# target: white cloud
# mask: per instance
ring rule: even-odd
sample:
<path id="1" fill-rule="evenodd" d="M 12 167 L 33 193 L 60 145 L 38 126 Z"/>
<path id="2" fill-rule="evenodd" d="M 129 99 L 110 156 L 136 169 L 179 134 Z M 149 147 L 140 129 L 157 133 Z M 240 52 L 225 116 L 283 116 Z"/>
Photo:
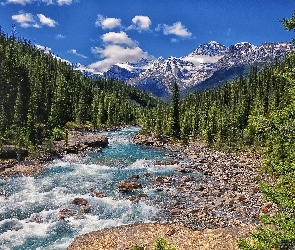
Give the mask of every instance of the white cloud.
<path id="1" fill-rule="evenodd" d="M 54 0 L 42 0 L 42 2 L 46 3 L 48 5 L 54 4 L 53 1 Z"/>
<path id="2" fill-rule="evenodd" d="M 41 14 L 37 14 L 38 17 L 41 24 L 42 25 L 46 25 L 50 27 L 55 27 L 58 23 L 52 19 L 45 16 L 46 15 Z"/>
<path id="3" fill-rule="evenodd" d="M 12 19 L 21 25 L 21 27 L 25 28 L 33 26 L 35 23 L 35 21 L 33 15 L 30 13 L 19 13 L 21 14 L 14 15 L 13 14 Z"/>
<path id="4" fill-rule="evenodd" d="M 135 44 L 128 36 L 125 32 L 121 31 L 120 33 L 112 32 L 107 33 L 103 35 L 102 36 L 102 40 L 105 42 L 110 42 L 116 44 L 122 44 L 133 45 Z"/>
<path id="5" fill-rule="evenodd" d="M 165 35 L 173 34 L 174 35 L 182 37 L 189 37 L 193 34 L 186 29 L 181 23 L 182 22 L 177 22 L 170 26 L 169 26 L 165 24 L 163 26 L 163 31 Z"/>
<path id="6" fill-rule="evenodd" d="M 139 15 L 135 16 L 132 20 L 132 21 L 134 25 L 129 26 L 128 29 L 146 30 L 148 30 L 151 24 L 152 23 L 150 18 L 148 16 L 144 16 Z"/>
<path id="7" fill-rule="evenodd" d="M 82 54 L 77 53 L 77 50 L 75 49 L 73 49 L 68 52 L 75 55 L 76 55 L 83 58 L 87 58 L 88 57 Z"/>
<path id="8" fill-rule="evenodd" d="M 172 37 L 171 42 L 175 43 L 179 42 L 179 40 L 175 38 L 173 38 Z"/>
<path id="9" fill-rule="evenodd" d="M 121 19 L 117 18 L 106 18 L 102 15 L 98 15 L 97 22 L 96 20 L 95 25 L 103 28 L 104 29 L 112 29 L 116 27 L 120 27 L 121 25 Z"/>
<path id="10" fill-rule="evenodd" d="M 58 5 L 61 5 L 59 6 L 64 5 L 68 5 L 72 4 L 72 0 L 57 0 Z"/>
<path id="11" fill-rule="evenodd" d="M 65 37 L 65 36 L 61 34 L 57 34 L 56 37 L 56 39 L 64 39 Z"/>
<path id="12" fill-rule="evenodd" d="M 92 52 L 99 55 L 103 60 L 90 64 L 89 67 L 93 69 L 97 69 L 101 71 L 106 71 L 113 65 L 117 63 L 127 62 L 125 61 L 135 62 L 142 58 L 144 58 L 148 57 L 148 53 L 143 51 L 141 48 L 137 47 L 129 48 L 131 47 L 123 47 L 119 45 L 111 44 L 113 45 L 108 45 L 104 48 L 97 48 L 99 47 L 92 48 Z"/>
<path id="13" fill-rule="evenodd" d="M 53 0 L 7 0 L 6 4 L 7 3 L 8 5 L 9 3 L 20 4 L 24 5 L 29 4 L 35 2 L 40 2 L 44 3 L 48 5 L 55 4 L 56 1 L 56 3 L 60 6 L 64 5 L 68 5 L 72 4 L 73 0 L 56 0 L 55 2 Z M 5 3 L 2 4 L 3 6 Z"/>
<path id="14" fill-rule="evenodd" d="M 46 17 L 42 14 L 37 14 L 37 16 L 39 19 L 40 23 L 39 24 L 36 20 L 36 17 L 34 16 L 30 13 L 23 13 L 19 12 L 21 13 L 12 16 L 12 19 L 18 23 L 19 23 L 21 27 L 26 28 L 30 27 L 39 28 L 42 26 L 40 25 L 46 25 L 50 27 L 55 27 L 58 23 L 51 19 Z"/>
<path id="15" fill-rule="evenodd" d="M 7 3 L 21 4 L 24 5 L 28 3 L 32 3 L 33 0 L 8 0 Z"/>

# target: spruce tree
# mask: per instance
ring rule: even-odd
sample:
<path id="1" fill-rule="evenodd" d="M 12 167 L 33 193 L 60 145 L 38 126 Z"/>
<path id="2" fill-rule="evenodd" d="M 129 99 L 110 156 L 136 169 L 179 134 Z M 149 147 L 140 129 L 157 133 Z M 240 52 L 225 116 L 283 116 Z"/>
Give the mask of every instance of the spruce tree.
<path id="1" fill-rule="evenodd" d="M 173 138 L 178 139 L 180 138 L 180 131 L 181 133 L 180 124 L 180 114 L 179 110 L 180 106 L 179 94 L 179 90 L 178 86 L 176 82 L 174 82 L 173 93 L 172 92 L 171 110 L 172 108 L 170 123 L 171 121 L 170 129 L 171 129 L 170 133 Z"/>

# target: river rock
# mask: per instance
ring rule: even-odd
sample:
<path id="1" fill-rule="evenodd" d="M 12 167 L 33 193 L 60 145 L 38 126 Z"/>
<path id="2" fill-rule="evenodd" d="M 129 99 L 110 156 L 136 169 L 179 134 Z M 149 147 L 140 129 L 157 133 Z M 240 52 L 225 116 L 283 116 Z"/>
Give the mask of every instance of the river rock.
<path id="1" fill-rule="evenodd" d="M 25 148 L 18 148 L 14 145 L 3 145 L 0 150 L 0 158 L 3 159 L 12 159 L 23 158 L 28 156 L 28 150 Z"/>
<path id="2" fill-rule="evenodd" d="M 145 177 L 150 177 L 151 175 L 151 174 L 147 172 L 143 174 Z"/>
<path id="3" fill-rule="evenodd" d="M 120 192 L 129 192 L 134 190 L 135 189 L 143 188 L 141 187 L 143 186 L 139 183 L 128 180 L 125 180 L 121 181 L 118 187 Z"/>
<path id="4" fill-rule="evenodd" d="M 91 190 L 90 196 L 99 198 L 103 198 L 107 196 L 106 195 L 104 192 L 100 191 L 93 190 L 92 192 Z"/>
<path id="5" fill-rule="evenodd" d="M 82 198 L 74 198 L 73 203 L 80 206 L 86 206 L 88 203 L 86 199 Z"/>
<path id="6" fill-rule="evenodd" d="M 129 179 L 139 179 L 141 177 L 137 174 L 134 174 L 130 176 Z"/>
<path id="7" fill-rule="evenodd" d="M 177 172 L 184 173 L 188 173 L 192 172 L 192 169 L 190 169 L 182 167 L 176 167 L 175 170 Z"/>
<path id="8" fill-rule="evenodd" d="M 81 214 L 89 213 L 91 207 L 88 205 L 83 205 L 81 210 L 78 212 Z"/>
<path id="9" fill-rule="evenodd" d="M 74 216 L 75 213 L 72 211 L 68 209 L 63 209 L 59 211 L 59 219 L 63 219 L 68 218 Z"/>
<path id="10" fill-rule="evenodd" d="M 90 150 L 91 150 L 99 152 L 102 150 L 99 148 L 105 148 L 108 144 L 108 139 L 106 136 L 102 136 L 102 135 L 85 132 L 75 131 L 69 131 L 68 134 L 68 138 L 67 140 L 55 141 L 53 147 L 54 145 L 55 150 L 59 152 L 69 153 L 73 153 L 75 154 L 83 151 Z"/>

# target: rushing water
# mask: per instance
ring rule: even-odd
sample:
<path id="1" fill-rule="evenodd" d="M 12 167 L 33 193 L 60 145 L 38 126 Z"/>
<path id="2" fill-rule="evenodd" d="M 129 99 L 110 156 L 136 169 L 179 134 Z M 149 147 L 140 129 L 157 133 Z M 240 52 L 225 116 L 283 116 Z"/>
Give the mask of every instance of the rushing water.
<path id="1" fill-rule="evenodd" d="M 150 180 L 142 175 L 146 172 L 156 175 L 168 174 L 175 170 L 173 166 L 158 166 L 153 165 L 154 160 L 165 160 L 167 152 L 159 149 L 134 145 L 129 142 L 131 137 L 139 128 L 126 128 L 119 131 L 102 133 L 109 138 L 109 146 L 103 149 L 101 153 L 87 153 L 83 157 L 75 155 L 68 155 L 61 160 L 57 160 L 46 165 L 45 171 L 35 177 L 12 177 L 0 180 L 0 249 L 47 249 L 53 250 L 66 249 L 75 236 L 109 227 L 138 222 L 146 222 L 153 221 L 157 214 L 158 210 L 148 199 L 142 199 L 138 202 L 129 202 L 128 195 L 119 193 L 118 186 L 121 180 L 127 179 L 133 174 L 139 174 L 144 188 L 138 192 L 147 193 L 150 197 L 155 193 L 147 184 Z M 89 213 L 82 213 L 80 207 L 72 203 L 73 199 L 78 197 L 86 199 L 91 208 Z M 61 209 L 69 209 L 76 215 L 63 219 L 59 218 Z M 90 196 L 91 190 L 102 191 L 107 195 L 103 198 Z"/>

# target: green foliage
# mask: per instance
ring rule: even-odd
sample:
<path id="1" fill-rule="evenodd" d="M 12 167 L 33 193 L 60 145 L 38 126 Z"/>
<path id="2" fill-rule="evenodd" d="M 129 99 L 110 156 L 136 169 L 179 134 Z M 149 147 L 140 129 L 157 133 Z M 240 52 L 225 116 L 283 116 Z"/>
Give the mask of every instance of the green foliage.
<path id="1" fill-rule="evenodd" d="M 276 249 L 280 249 L 284 250 L 293 249 L 295 242 L 295 222 L 293 216 L 286 216 L 286 214 L 279 213 L 272 217 L 266 215 L 261 218 L 265 226 L 263 227 L 258 227 L 256 231 L 251 233 L 251 239 L 252 240 L 248 241 L 244 239 L 240 239 L 238 243 L 239 248 L 245 250 L 263 250 Z"/>
<path id="2" fill-rule="evenodd" d="M 142 250 L 143 248 L 137 245 L 133 247 L 132 250 Z"/>
<path id="3" fill-rule="evenodd" d="M 295 105 L 295 53 L 291 53 L 283 62 L 276 62 L 266 67 L 259 72 L 257 67 L 252 67 L 249 77 L 241 77 L 220 87 L 188 95 L 184 100 L 180 101 L 173 96 L 170 106 L 161 103 L 162 107 L 157 107 L 157 112 L 148 112 L 141 118 L 144 125 L 144 132 L 151 132 L 157 136 L 161 133 L 165 136 L 175 137 L 173 123 L 179 119 L 180 137 L 185 144 L 190 139 L 202 140 L 214 147 L 233 150 L 237 148 L 250 149 L 258 149 L 264 151 L 264 159 L 263 170 L 271 174 L 274 178 L 274 183 L 263 183 L 262 190 L 266 199 L 274 203 L 279 209 L 279 215 L 272 218 L 262 219 L 266 226 L 260 228 L 257 232 L 253 233 L 251 241 L 241 240 L 239 244 L 242 249 L 290 249 L 291 246 L 295 246 L 295 224 L 294 220 L 295 214 Z M 174 115 L 177 106 L 179 117 Z"/>
<path id="4" fill-rule="evenodd" d="M 179 110 L 180 108 L 179 91 L 177 83 L 175 82 L 174 84 L 172 96 L 171 106 L 170 125 L 170 134 L 173 138 L 178 139 L 180 138 L 180 131 L 181 133 L 180 124 L 180 117 Z"/>
<path id="5" fill-rule="evenodd" d="M 4 34 L 0 28 L 0 134 L 5 136 L 9 140 L 18 143 L 20 131 L 25 135 L 25 140 L 34 145 L 40 144 L 52 135 L 57 138 L 63 138 L 57 132 L 55 128 L 82 129 L 94 129 L 132 124 L 137 124 L 142 114 L 154 107 L 159 100 L 149 94 L 117 81 L 100 78 L 90 78 L 72 69 L 71 65 L 63 62 L 49 54 L 31 45 L 28 41 Z"/>
<path id="6" fill-rule="evenodd" d="M 287 30 L 295 30 L 295 11 L 294 9 L 294 13 L 293 13 L 291 18 L 287 19 L 283 18 L 285 19 L 280 20 L 286 29 Z M 295 39 L 293 39 L 293 43 L 295 43 Z"/>
<path id="7" fill-rule="evenodd" d="M 294 94 L 295 80 L 294 67 L 289 66 L 282 68 L 278 75 L 286 80 L 288 84 L 286 89 L 284 102 L 276 109 L 271 111 L 263 118 L 263 122 L 258 127 L 264 127 L 263 132 L 265 140 L 265 156 L 264 169 L 275 177 L 274 183 L 263 183 L 262 190 L 266 199 L 276 204 L 280 212 L 272 216 L 266 215 L 261 218 L 264 225 L 264 227 L 259 228 L 257 232 L 253 233 L 250 242 L 244 239 L 240 240 L 239 245 L 241 249 L 293 249 L 295 245 L 295 161 L 295 149 L 294 145 L 295 137 L 295 98 Z M 291 54 L 287 61 L 294 63 L 295 59 L 295 55 Z"/>
<path id="8" fill-rule="evenodd" d="M 293 13 L 291 18 L 287 19 L 283 18 L 285 19 L 280 20 L 287 30 L 290 30 L 295 29 L 295 10 L 294 13 Z"/>
<path id="9" fill-rule="evenodd" d="M 65 128 L 69 129 L 70 130 L 81 130 L 83 128 L 82 125 L 74 122 L 67 122 L 65 126 Z"/>
<path id="10" fill-rule="evenodd" d="M 174 247 L 172 247 L 172 245 L 168 242 L 162 238 L 159 238 L 155 241 L 154 246 L 154 250 L 178 250 Z M 140 250 L 144 249 L 144 248 L 137 245 L 133 247 L 132 250 Z"/>
<path id="11" fill-rule="evenodd" d="M 67 139 L 66 138 L 66 134 L 64 130 L 60 128 L 57 127 L 53 129 L 52 134 L 52 139 L 58 141 Z"/>
<path id="12" fill-rule="evenodd" d="M 158 238 L 155 243 L 154 246 L 155 246 L 155 250 L 176 250 L 176 248 L 171 246 L 171 244 L 163 239 L 164 238 Z"/>

